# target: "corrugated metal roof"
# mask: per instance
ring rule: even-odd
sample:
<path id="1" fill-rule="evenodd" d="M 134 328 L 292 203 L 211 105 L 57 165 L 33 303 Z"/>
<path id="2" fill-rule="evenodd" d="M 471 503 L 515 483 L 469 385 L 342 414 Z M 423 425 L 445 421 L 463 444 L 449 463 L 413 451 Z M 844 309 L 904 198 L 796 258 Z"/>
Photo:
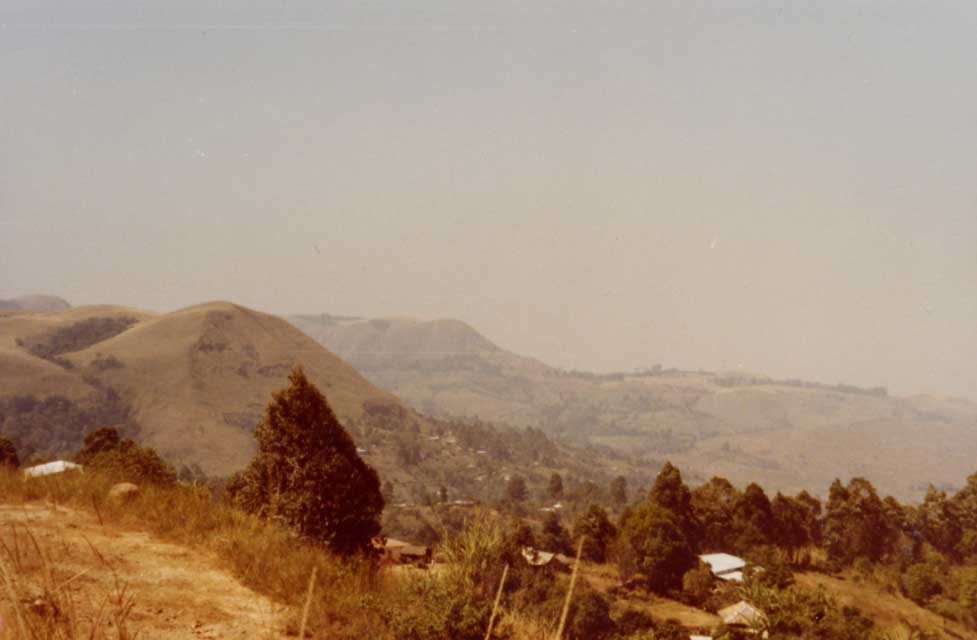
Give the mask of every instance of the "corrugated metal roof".
<path id="1" fill-rule="evenodd" d="M 25 477 L 38 477 L 57 474 L 70 470 L 82 470 L 83 466 L 72 462 L 59 460 L 26 468 L 24 472 Z"/>
<path id="2" fill-rule="evenodd" d="M 741 601 L 717 611 L 718 615 L 723 619 L 724 624 L 729 625 L 741 625 L 752 626 L 763 622 L 765 618 L 765 614 L 745 601 Z"/>
<path id="3" fill-rule="evenodd" d="M 742 571 L 746 566 L 746 561 L 741 558 L 725 553 L 713 553 L 711 554 L 704 554 L 699 556 L 700 560 L 710 566 L 712 573 L 718 576 L 733 571 Z"/>

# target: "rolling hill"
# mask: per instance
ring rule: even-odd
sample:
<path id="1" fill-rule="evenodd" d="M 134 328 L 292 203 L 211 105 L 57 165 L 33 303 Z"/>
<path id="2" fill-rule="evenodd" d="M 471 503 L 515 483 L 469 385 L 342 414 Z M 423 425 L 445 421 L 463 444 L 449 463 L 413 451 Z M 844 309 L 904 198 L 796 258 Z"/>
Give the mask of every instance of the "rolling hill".
<path id="1" fill-rule="evenodd" d="M 642 474 L 620 457 L 577 450 L 550 442 L 539 432 L 497 430 L 487 425 L 467 425 L 428 418 L 405 406 L 398 398 L 367 381 L 353 367 L 280 318 L 224 302 L 213 302 L 163 314 L 116 306 L 89 306 L 49 312 L 0 311 L 0 433 L 13 437 L 22 458 L 64 455 L 77 450 L 86 432 L 107 425 L 155 448 L 178 467 L 198 465 L 206 475 L 224 476 L 245 466 L 254 453 L 253 431 L 274 391 L 286 386 L 288 372 L 298 363 L 325 395 L 341 421 L 353 435 L 363 457 L 397 488 L 399 500 L 421 499 L 446 485 L 452 498 L 490 498 L 502 492 L 506 476 L 519 472 L 534 486 L 542 486 L 554 470 L 605 483 L 618 472 L 640 480 Z"/>
<path id="2" fill-rule="evenodd" d="M 741 485 L 755 480 L 770 488 L 792 491 L 807 489 L 823 494 L 834 477 L 866 476 L 883 491 L 904 498 L 920 498 L 929 482 L 950 487 L 961 485 L 967 475 L 977 471 L 977 404 L 963 400 L 930 396 L 891 397 L 882 389 L 862 389 L 845 385 L 832 386 L 795 380 L 778 381 L 759 375 L 695 372 L 663 369 L 604 375 L 562 371 L 500 348 L 469 326 L 456 320 L 363 319 L 324 315 L 289 316 L 289 321 L 358 368 L 368 379 L 427 414 L 442 417 L 472 417 L 509 424 L 537 426 L 550 433 L 607 446 L 654 464 L 667 457 L 680 466 L 694 482 L 719 474 Z"/>
<path id="3" fill-rule="evenodd" d="M 253 453 L 252 431 L 274 389 L 281 388 L 291 367 L 301 363 L 309 377 L 326 393 L 337 414 L 345 421 L 354 423 L 363 417 L 365 405 L 401 407 L 398 399 L 370 384 L 350 366 L 278 318 L 226 303 L 209 303 L 166 314 L 154 314 L 120 307 L 92 306 L 56 312 L 10 315 L 0 318 L 0 376 L 2 396 L 31 395 L 42 401 L 55 395 L 83 404 L 109 391 L 126 409 L 117 421 L 168 458 L 199 465 L 209 473 L 224 474 L 244 466 Z"/>

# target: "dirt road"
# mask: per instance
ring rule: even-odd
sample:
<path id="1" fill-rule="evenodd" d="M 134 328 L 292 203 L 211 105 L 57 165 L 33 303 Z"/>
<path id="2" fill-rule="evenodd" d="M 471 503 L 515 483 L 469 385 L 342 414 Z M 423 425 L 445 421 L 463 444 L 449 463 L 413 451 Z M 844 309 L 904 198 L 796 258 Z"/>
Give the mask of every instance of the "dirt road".
<path id="1" fill-rule="evenodd" d="M 267 598 L 250 590 L 217 566 L 215 559 L 200 551 L 160 541 L 144 533 L 101 526 L 95 516 L 66 508 L 41 505 L 0 506 L 0 551 L 7 554 L 6 561 L 15 575 L 23 606 L 30 606 L 42 592 L 44 583 L 62 585 L 68 593 L 80 627 L 91 626 L 97 617 L 106 618 L 131 603 L 125 618 L 125 626 L 139 638 L 174 640 L 282 638 L 280 609 Z M 4 616 L 9 626 L 13 620 L 8 605 Z M 38 556 L 38 546 L 45 559 Z"/>

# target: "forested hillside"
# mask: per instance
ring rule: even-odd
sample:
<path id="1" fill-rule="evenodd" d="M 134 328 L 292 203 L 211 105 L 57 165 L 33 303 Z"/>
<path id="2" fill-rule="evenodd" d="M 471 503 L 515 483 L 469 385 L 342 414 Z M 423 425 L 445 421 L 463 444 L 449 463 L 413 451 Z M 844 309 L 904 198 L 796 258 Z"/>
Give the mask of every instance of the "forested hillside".
<path id="1" fill-rule="evenodd" d="M 546 433 L 605 446 L 652 462 L 670 458 L 683 466 L 690 477 L 702 481 L 718 473 L 741 485 L 760 480 L 768 487 L 794 492 L 810 487 L 827 486 L 835 477 L 860 474 L 900 498 L 923 499 L 928 483 L 949 487 L 961 487 L 977 456 L 977 405 L 964 400 L 931 396 L 893 397 L 883 388 L 863 388 L 850 384 L 822 384 L 798 380 L 776 380 L 762 375 L 675 370 L 653 365 L 642 371 L 602 375 L 557 369 L 500 348 L 466 324 L 453 320 L 419 321 L 399 318 L 365 319 L 323 315 L 291 316 L 290 322 L 351 363 L 370 380 L 426 414 L 542 428 Z"/>

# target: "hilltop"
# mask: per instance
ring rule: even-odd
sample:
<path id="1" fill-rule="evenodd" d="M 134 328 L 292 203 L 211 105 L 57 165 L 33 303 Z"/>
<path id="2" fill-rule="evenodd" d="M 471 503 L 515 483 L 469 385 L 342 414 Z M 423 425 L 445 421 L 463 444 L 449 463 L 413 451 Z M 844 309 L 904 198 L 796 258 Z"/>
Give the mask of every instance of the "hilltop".
<path id="1" fill-rule="evenodd" d="M 645 371 L 602 375 L 563 371 L 502 349 L 464 323 L 454 320 L 365 319 L 323 315 L 289 316 L 289 321 L 358 368 L 368 379 L 426 413 L 442 417 L 477 417 L 486 421 L 542 427 L 544 431 L 611 448 L 656 463 L 667 458 L 683 466 L 696 481 L 720 474 L 741 485 L 755 480 L 776 489 L 824 491 L 834 477 L 866 476 L 884 491 L 905 498 L 921 498 L 929 482 L 948 488 L 961 485 L 977 455 L 977 404 L 963 400 L 930 396 L 890 397 L 884 389 L 862 389 L 848 385 L 826 385 L 797 380 L 776 380 L 760 375 L 653 368 Z"/>
<path id="2" fill-rule="evenodd" d="M 3 396 L 30 395 L 39 402 L 58 397 L 95 411 L 112 402 L 111 415 L 98 417 L 119 424 L 170 459 L 200 466 L 210 474 L 224 474 L 244 466 L 253 452 L 252 428 L 259 421 L 265 404 L 293 366 L 300 364 L 327 395 L 335 411 L 344 421 L 356 423 L 369 405 L 399 408 L 406 421 L 412 418 L 395 397 L 371 385 L 350 366 L 275 316 L 258 313 L 230 303 L 216 302 L 162 314 L 111 306 L 78 307 L 70 310 L 0 317 L 0 386 Z M 68 446 L 77 433 L 51 434 Z M 35 437 L 38 447 L 47 444 Z"/>

